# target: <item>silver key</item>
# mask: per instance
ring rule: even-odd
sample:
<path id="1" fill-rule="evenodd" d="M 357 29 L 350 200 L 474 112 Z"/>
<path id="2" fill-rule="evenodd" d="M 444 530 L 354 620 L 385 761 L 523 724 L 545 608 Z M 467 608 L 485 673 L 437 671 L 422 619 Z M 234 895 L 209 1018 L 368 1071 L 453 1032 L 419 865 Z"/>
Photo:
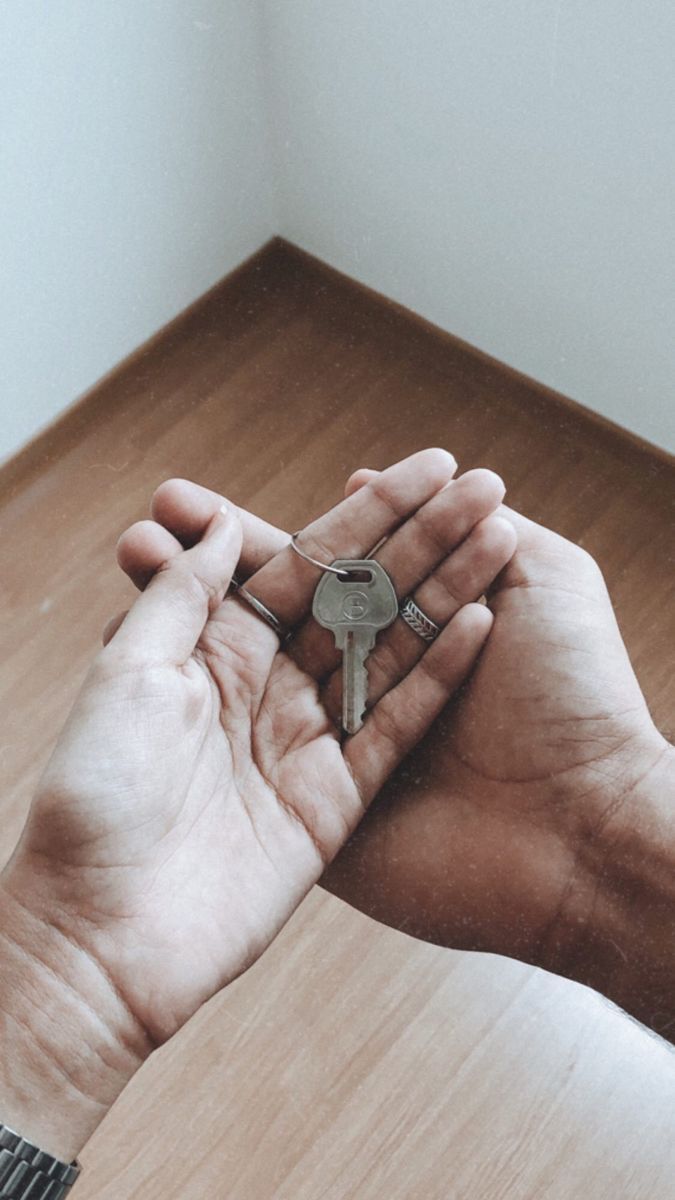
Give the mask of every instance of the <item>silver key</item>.
<path id="1" fill-rule="evenodd" d="M 342 724 L 346 733 L 353 734 L 361 728 L 367 699 L 367 656 L 374 646 L 378 632 L 392 624 L 398 614 L 398 600 L 391 580 L 379 562 L 371 560 L 337 560 L 330 565 L 350 573 L 346 578 L 327 572 L 318 584 L 314 597 L 312 611 L 317 622 L 334 633 L 337 648 L 343 652 L 343 705 Z"/>

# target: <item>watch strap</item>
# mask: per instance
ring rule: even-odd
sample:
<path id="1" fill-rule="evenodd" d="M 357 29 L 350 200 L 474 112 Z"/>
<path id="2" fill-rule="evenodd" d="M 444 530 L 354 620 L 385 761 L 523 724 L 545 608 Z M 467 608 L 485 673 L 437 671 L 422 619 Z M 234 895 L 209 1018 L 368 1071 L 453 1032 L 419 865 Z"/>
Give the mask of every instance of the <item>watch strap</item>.
<path id="1" fill-rule="evenodd" d="M 0 1122 L 0 1200 L 61 1200 L 66 1197 L 79 1175 L 81 1168 L 77 1162 L 67 1164 L 40 1149 Z"/>

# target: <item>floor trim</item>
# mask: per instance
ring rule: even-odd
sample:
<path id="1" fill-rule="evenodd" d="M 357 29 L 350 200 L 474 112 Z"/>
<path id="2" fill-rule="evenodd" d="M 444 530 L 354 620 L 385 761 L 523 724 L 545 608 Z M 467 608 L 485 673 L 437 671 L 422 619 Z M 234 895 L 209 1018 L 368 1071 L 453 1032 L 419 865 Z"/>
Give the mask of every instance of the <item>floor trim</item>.
<path id="1" fill-rule="evenodd" d="M 452 345 L 517 386 L 528 389 L 552 406 L 557 406 L 594 426 L 601 437 L 622 443 L 624 447 L 662 465 L 675 466 L 675 458 L 668 452 L 506 364 L 442 329 L 418 314 L 345 274 L 279 236 L 275 236 L 140 346 L 42 429 L 23 447 L 0 464 L 0 488 L 6 496 L 19 489 L 72 444 L 84 425 L 97 419 L 114 399 L 115 393 L 142 360 L 178 337 L 215 303 L 220 304 L 256 271 L 270 271 L 276 278 L 286 270 L 301 269 L 330 279 L 333 284 L 359 293 L 376 307 L 387 307 L 394 319 Z"/>

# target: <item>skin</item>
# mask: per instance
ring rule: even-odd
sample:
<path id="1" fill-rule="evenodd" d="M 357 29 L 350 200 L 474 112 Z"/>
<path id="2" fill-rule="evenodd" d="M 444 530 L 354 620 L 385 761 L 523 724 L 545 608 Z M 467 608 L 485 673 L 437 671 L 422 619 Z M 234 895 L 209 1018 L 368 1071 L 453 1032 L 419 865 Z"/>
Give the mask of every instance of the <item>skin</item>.
<path id="1" fill-rule="evenodd" d="M 384 679 L 361 731 L 345 741 L 333 720 L 331 682 L 335 650 L 329 634 L 312 650 L 316 630 L 308 615 L 319 572 L 299 558 L 276 531 L 263 557 L 242 549 L 242 534 L 257 536 L 256 520 L 210 499 L 210 515 L 184 544 L 164 527 L 138 526 L 128 543 L 160 553 L 145 563 L 144 590 L 124 620 L 111 625 L 40 782 L 20 844 L 0 879 L 0 1019 L 4 1048 L 0 1070 L 0 1111 L 5 1122 L 62 1159 L 75 1156 L 151 1049 L 174 1035 L 196 1010 L 258 958 L 347 839 L 388 776 L 427 730 L 470 671 L 488 635 L 493 619 L 485 606 L 471 602 L 448 611 L 442 634 L 428 649 L 411 635 L 405 662 L 399 655 L 398 629 L 381 639 L 397 669 Z M 473 601 L 513 553 L 515 537 L 503 520 L 491 516 L 503 497 L 503 483 L 489 471 L 448 486 L 456 464 L 445 452 L 431 449 L 396 464 L 303 531 L 303 545 L 319 558 L 360 557 L 387 535 L 382 553 L 400 593 L 440 587 L 463 565 L 473 563 Z M 239 557 L 251 590 L 295 632 L 304 665 L 280 647 L 278 636 L 227 588 Z"/>
<path id="2" fill-rule="evenodd" d="M 675 778 L 675 753 L 654 725 L 629 660 L 599 567 L 584 550 L 504 507 L 499 512 L 517 534 L 517 550 L 490 589 L 489 604 L 496 620 L 473 677 L 441 714 L 428 738 L 390 779 L 354 835 L 322 877 L 323 886 L 380 921 L 440 945 L 512 956 L 593 986 L 664 1037 L 675 1037 L 675 972 L 671 947 L 675 930 L 675 833 L 671 815 Z M 196 536 L 219 497 L 184 482 L 172 481 L 157 492 L 152 505 L 156 531 L 131 529 L 119 545 L 120 564 L 140 587 L 151 574 L 169 535 L 179 544 Z M 373 652 L 370 672 L 374 696 L 416 653 L 399 621 L 396 653 Z M 440 623 L 456 605 L 460 573 L 435 580 L 423 594 L 423 608 Z M 249 554 L 261 562 L 283 535 L 260 522 L 249 528 Z M 295 651 L 302 660 L 331 653 L 310 630 Z M 353 496 L 377 474 L 363 469 L 349 479 L 346 493 Z M 339 677 L 326 685 L 329 709 L 339 693 Z"/>

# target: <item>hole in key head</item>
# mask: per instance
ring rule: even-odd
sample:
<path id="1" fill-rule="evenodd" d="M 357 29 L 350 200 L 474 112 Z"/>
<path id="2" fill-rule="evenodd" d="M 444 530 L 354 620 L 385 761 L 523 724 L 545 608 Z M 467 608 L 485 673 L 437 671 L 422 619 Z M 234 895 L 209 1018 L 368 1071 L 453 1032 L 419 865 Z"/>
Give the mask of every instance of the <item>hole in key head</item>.
<path id="1" fill-rule="evenodd" d="M 346 584 L 359 583 L 371 584 L 373 580 L 373 572 L 368 569 L 354 569 L 352 570 L 344 570 L 338 577 L 341 582 Z"/>

